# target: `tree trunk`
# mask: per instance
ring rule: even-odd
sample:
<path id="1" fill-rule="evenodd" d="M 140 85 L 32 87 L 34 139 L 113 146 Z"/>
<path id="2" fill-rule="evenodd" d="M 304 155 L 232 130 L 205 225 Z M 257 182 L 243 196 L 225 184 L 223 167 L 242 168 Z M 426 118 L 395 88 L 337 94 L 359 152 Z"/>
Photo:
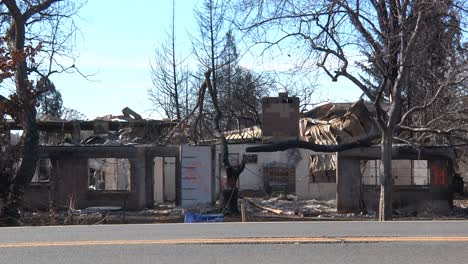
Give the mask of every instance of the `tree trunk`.
<path id="1" fill-rule="evenodd" d="M 381 158 L 383 166 L 383 173 L 380 177 L 380 183 L 381 181 L 380 189 L 379 212 L 379 221 L 384 221 L 392 219 L 392 187 L 393 183 L 392 174 L 392 145 L 393 135 L 392 130 L 387 128 L 384 131 L 382 135 L 381 154 Z"/>
<path id="2" fill-rule="evenodd" d="M 21 164 L 17 172 L 15 177 L 11 180 L 9 189 L 3 204 L 2 213 L 7 220 L 7 225 L 18 225 L 20 217 L 19 208 L 24 195 L 24 191 L 28 186 L 35 173 L 38 156 L 39 135 L 36 124 L 36 95 L 32 92 L 32 88 L 28 78 L 26 58 L 20 58 L 15 61 L 15 72 L 14 76 L 17 96 L 21 105 L 17 117 L 22 124 L 23 128 L 21 156 L 22 157 Z M 23 15 L 14 13 L 14 21 L 7 33 L 8 45 L 12 52 L 20 54 L 24 54 L 25 38 L 25 26 L 26 22 Z M 14 6 L 14 10 L 18 8 Z"/>
<path id="3" fill-rule="evenodd" d="M 231 214 L 239 214 L 238 205 L 238 188 L 237 184 L 239 176 L 243 169 L 239 166 L 233 166 L 226 169 L 227 182 L 226 187 L 223 191 L 222 199 L 221 203 L 223 210 Z"/>
<path id="4" fill-rule="evenodd" d="M 242 161 L 240 165 L 231 166 L 229 159 L 229 154 L 228 143 L 226 139 L 222 133 L 221 136 L 221 161 L 225 169 L 227 178 L 227 182 L 225 190 L 223 190 L 222 200 L 221 202 L 223 214 L 226 210 L 228 214 L 239 214 L 238 205 L 238 188 L 237 184 L 240 175 L 244 169 L 244 161 Z M 219 119 L 217 119 L 217 126 L 219 132 Z"/>
<path id="5" fill-rule="evenodd" d="M 238 193 L 237 180 L 239 176 L 244 169 L 245 164 L 242 160 L 241 165 L 231 166 L 229 159 L 229 152 L 228 143 L 221 127 L 221 122 L 223 115 L 218 103 L 218 95 L 217 91 L 211 82 L 209 73 L 211 72 L 209 70 L 205 75 L 206 82 L 209 93 L 212 100 L 213 106 L 216 112 L 214 120 L 215 130 L 219 138 L 221 145 L 221 161 L 226 171 L 227 181 L 227 187 L 223 194 L 223 199 L 222 206 L 223 210 L 228 209 L 230 213 L 235 214 L 239 213 L 237 202 L 238 198 Z M 213 80 L 215 79 L 214 75 L 216 71 L 213 71 Z"/>
<path id="6" fill-rule="evenodd" d="M 24 192 L 33 177 L 36 170 L 36 166 L 38 159 L 38 151 L 39 137 L 36 124 L 36 111 L 34 106 L 30 106 L 25 112 L 22 118 L 23 132 L 23 143 L 21 153 L 22 160 L 21 165 L 15 177 L 12 181 L 10 185 L 9 193 L 6 198 L 3 205 L 2 212 L 3 216 L 6 220 L 6 224 L 10 226 L 15 225 L 19 225 L 21 216 L 18 209 L 21 207 L 21 203 L 24 197 Z"/>

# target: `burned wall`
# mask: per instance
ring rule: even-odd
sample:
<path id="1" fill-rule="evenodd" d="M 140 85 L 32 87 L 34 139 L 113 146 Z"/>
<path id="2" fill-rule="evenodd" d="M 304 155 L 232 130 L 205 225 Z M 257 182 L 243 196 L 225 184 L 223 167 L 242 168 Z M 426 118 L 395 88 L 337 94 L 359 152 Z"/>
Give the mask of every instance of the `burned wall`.
<path id="1" fill-rule="evenodd" d="M 265 168 L 280 168 L 286 171 L 290 168 L 294 168 L 294 176 L 295 187 L 289 189 L 294 189 L 294 193 L 301 199 L 311 199 L 328 200 L 335 199 L 336 195 L 336 184 L 335 180 L 328 182 L 312 182 L 310 172 L 310 157 L 319 154 L 310 150 L 300 149 L 294 149 L 278 152 L 248 153 L 244 150 L 253 144 L 230 144 L 229 147 L 230 158 L 232 163 L 239 162 L 245 156 L 248 161 L 245 169 L 241 174 L 239 180 L 239 187 L 241 191 L 253 190 L 258 191 L 265 191 L 265 185 L 264 172 Z M 218 194 L 225 177 L 225 171 L 220 161 L 221 146 L 217 144 L 216 149 L 216 184 Z"/>
<path id="2" fill-rule="evenodd" d="M 146 207 L 147 203 L 146 198 L 146 171 L 145 148 L 133 146 L 44 146 L 39 150 L 41 159 L 49 158 L 52 164 L 51 173 L 51 178 L 48 184 L 48 196 L 44 195 L 45 187 L 40 188 L 33 186 L 26 194 L 26 199 L 32 200 L 36 200 L 38 204 L 51 204 L 56 207 L 63 208 L 68 208 L 71 200 L 75 208 L 81 208 L 93 206 L 121 206 L 130 209 L 140 209 Z M 90 170 L 89 159 L 109 159 L 114 160 L 127 159 L 130 170 L 130 187 L 126 190 L 96 190 L 90 189 Z"/>
<path id="3" fill-rule="evenodd" d="M 450 208 L 452 201 L 452 195 L 451 184 L 453 176 L 453 167 L 454 153 L 452 149 L 446 148 L 428 148 L 415 150 L 411 148 L 396 146 L 393 150 L 393 180 L 394 184 L 392 197 L 394 208 L 407 209 L 413 212 L 421 211 L 429 204 L 436 205 L 429 209 L 436 211 L 446 211 Z M 337 188 L 337 210 L 342 213 L 351 212 L 358 213 L 364 211 L 377 212 L 380 187 L 379 179 L 383 168 L 379 165 L 380 147 L 370 147 L 349 150 L 338 153 Z M 373 169 L 376 173 L 371 173 Z"/>

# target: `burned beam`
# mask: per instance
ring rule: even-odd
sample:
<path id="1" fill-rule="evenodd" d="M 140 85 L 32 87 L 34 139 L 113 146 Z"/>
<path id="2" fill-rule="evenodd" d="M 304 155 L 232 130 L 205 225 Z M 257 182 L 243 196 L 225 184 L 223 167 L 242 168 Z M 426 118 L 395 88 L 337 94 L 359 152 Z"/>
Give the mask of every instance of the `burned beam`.
<path id="1" fill-rule="evenodd" d="M 62 132 L 72 133 L 76 127 L 78 122 L 81 130 L 85 130 L 94 131 L 94 120 L 90 120 L 88 121 L 37 121 L 37 126 L 40 131 L 49 132 Z M 136 120 L 134 121 L 125 122 L 119 121 L 107 121 L 109 124 L 109 130 L 113 131 L 117 131 L 122 128 L 129 127 L 142 127 L 142 128 L 150 126 L 158 127 L 162 128 L 175 126 L 178 123 L 174 122 L 155 120 Z M 22 130 L 21 124 L 17 123 L 12 120 L 8 120 L 7 125 L 10 130 Z"/>
<path id="2" fill-rule="evenodd" d="M 268 144 L 259 145 L 246 148 L 246 152 L 273 152 L 282 151 L 290 149 L 297 148 L 307 149 L 318 152 L 337 152 L 355 148 L 360 147 L 371 146 L 373 141 L 380 136 L 371 136 L 363 139 L 357 140 L 353 142 L 336 145 L 324 145 L 298 140 L 291 140 Z"/>
<path id="3" fill-rule="evenodd" d="M 137 148 L 133 146 L 39 146 L 39 154 L 40 158 L 51 158 L 59 160 L 63 159 L 102 158 L 132 158 L 136 157 L 137 153 Z"/>

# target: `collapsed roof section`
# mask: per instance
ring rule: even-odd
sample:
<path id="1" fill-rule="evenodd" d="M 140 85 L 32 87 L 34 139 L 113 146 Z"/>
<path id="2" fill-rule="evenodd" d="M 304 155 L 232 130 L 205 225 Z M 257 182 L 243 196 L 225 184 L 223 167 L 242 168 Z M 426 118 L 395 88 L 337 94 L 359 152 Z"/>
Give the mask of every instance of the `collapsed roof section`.
<path id="1" fill-rule="evenodd" d="M 354 103 L 332 103 L 323 105 L 312 110 L 304 114 L 300 121 L 300 139 L 304 141 L 311 142 L 322 145 L 336 145 L 348 143 L 375 136 L 380 134 L 377 123 L 368 108 L 374 109 L 366 105 L 362 99 Z M 310 170 L 312 174 L 319 174 L 323 172 L 336 169 L 336 155 L 325 154 L 315 155 L 310 157 Z"/>
<path id="2" fill-rule="evenodd" d="M 41 142 L 42 144 L 55 145 L 53 144 L 94 145 L 98 145 L 102 144 L 111 145 L 117 145 L 147 143 L 157 143 L 161 136 L 165 134 L 167 130 L 175 126 L 178 123 L 171 121 L 142 119 L 141 116 L 126 106 L 122 111 L 123 115 L 113 116 L 115 115 L 108 115 L 103 117 L 99 117 L 94 120 L 37 120 L 37 129 L 47 138 L 54 137 L 59 139 L 53 143 L 47 142 Z M 9 119 L 7 123 L 9 130 L 22 130 L 21 124 Z"/>
<path id="3" fill-rule="evenodd" d="M 225 136 L 228 141 L 232 143 L 233 142 L 243 142 L 250 141 L 248 142 L 256 141 L 260 141 L 262 136 L 262 131 L 261 127 L 257 126 L 253 126 L 253 127 L 244 128 L 239 131 L 239 130 L 228 131 L 224 133 Z"/>
<path id="4" fill-rule="evenodd" d="M 349 143 L 368 138 L 376 137 L 381 134 L 377 123 L 373 116 L 374 108 L 372 105 L 366 105 L 362 99 L 354 103 L 331 103 L 320 106 L 302 115 L 299 121 L 299 135 L 296 136 L 301 140 L 314 143 L 320 145 L 336 145 Z M 318 154 L 310 157 L 310 170 L 312 174 L 319 174 L 328 171 L 332 171 L 336 169 L 336 155 L 332 154 Z M 230 131 L 225 133 L 227 140 L 232 143 L 240 142 L 244 143 L 253 141 L 258 142 L 263 137 L 261 128 L 256 126 L 235 131 Z M 276 131 L 269 131 L 274 134 Z M 282 123 L 278 125 L 286 125 Z"/>
<path id="5" fill-rule="evenodd" d="M 377 123 L 373 117 L 374 107 L 366 104 L 362 99 L 354 103 L 331 103 L 320 106 L 302 115 L 299 121 L 299 134 L 297 137 L 305 141 L 323 145 L 334 145 L 352 142 L 369 137 L 376 136 L 380 134 Z M 226 139 L 232 143 L 239 142 L 245 143 L 246 142 L 259 141 L 262 137 L 262 128 L 255 126 L 239 130 L 229 131 L 225 132 Z"/>
<path id="6" fill-rule="evenodd" d="M 305 141 L 323 145 L 334 145 L 348 143 L 370 137 L 376 136 L 380 134 L 379 128 L 377 123 L 363 100 L 360 100 L 354 103 L 333 103 L 320 106 L 304 114 L 300 121 L 300 139 Z"/>

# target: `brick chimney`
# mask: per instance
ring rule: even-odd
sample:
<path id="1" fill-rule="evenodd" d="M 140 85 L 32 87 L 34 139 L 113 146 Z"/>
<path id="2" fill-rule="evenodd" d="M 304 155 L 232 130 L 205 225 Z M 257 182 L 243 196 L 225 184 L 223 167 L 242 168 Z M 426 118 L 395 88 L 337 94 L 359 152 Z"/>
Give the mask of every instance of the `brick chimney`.
<path id="1" fill-rule="evenodd" d="M 269 143 L 298 138 L 299 134 L 299 97 L 289 97 L 287 92 L 281 92 L 278 97 L 268 97 L 262 98 L 262 141 L 265 143 Z"/>

